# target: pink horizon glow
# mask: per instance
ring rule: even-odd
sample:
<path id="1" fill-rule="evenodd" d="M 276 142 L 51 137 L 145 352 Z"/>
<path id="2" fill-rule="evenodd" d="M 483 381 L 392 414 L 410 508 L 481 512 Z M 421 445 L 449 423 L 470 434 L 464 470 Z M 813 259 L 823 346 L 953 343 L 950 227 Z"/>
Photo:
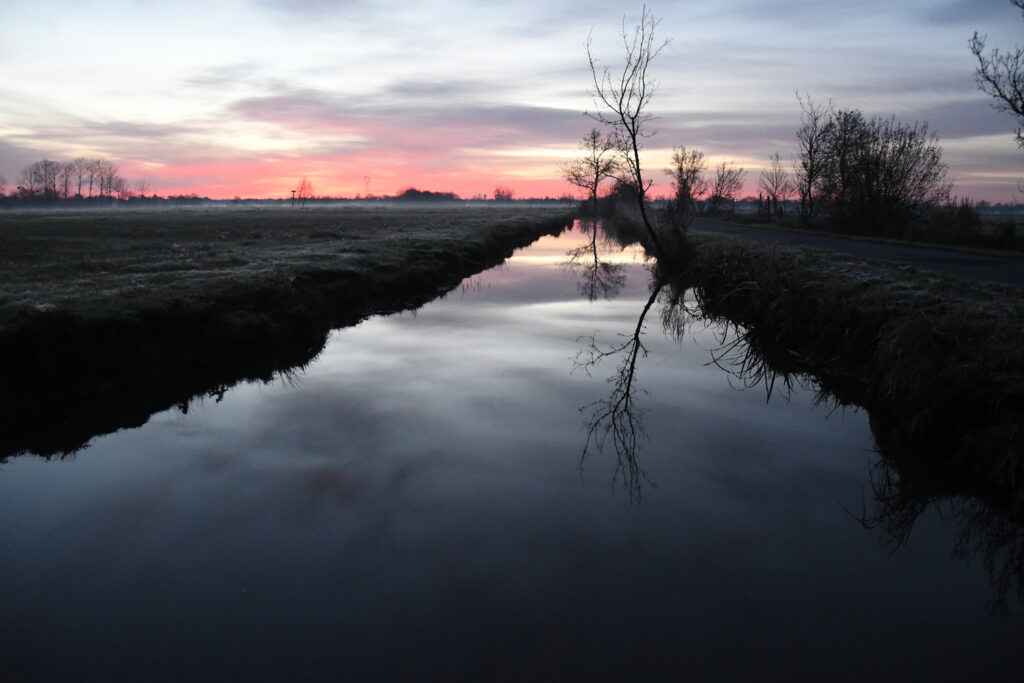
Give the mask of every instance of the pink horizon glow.
<path id="1" fill-rule="evenodd" d="M 567 195 L 583 200 L 583 192 L 559 177 L 535 178 L 504 174 L 488 168 L 457 170 L 432 170 L 404 164 L 396 167 L 379 166 L 369 178 L 368 190 L 364 174 L 344 170 L 350 163 L 344 160 L 336 167 L 322 160 L 311 163 L 290 159 L 286 161 L 257 163 L 232 161 L 150 167 L 122 164 L 122 172 L 132 185 L 141 178 L 148 182 L 147 195 L 169 196 L 194 194 L 213 199 L 249 198 L 254 199 L 288 198 L 304 176 L 312 182 L 314 196 L 348 198 L 371 196 L 393 196 L 411 187 L 421 191 L 452 192 L 464 200 L 483 195 L 492 197 L 497 186 L 512 188 L 515 198 L 559 198 Z M 1020 200 L 1004 181 L 983 178 L 961 178 L 953 187 L 953 196 L 994 203 L 1015 203 Z M 672 185 L 659 178 L 652 187 L 651 198 L 663 198 L 672 195 Z M 756 197 L 759 192 L 756 178 L 759 171 L 750 171 L 741 197 Z M 602 188 L 602 194 L 610 188 L 610 184 Z"/>

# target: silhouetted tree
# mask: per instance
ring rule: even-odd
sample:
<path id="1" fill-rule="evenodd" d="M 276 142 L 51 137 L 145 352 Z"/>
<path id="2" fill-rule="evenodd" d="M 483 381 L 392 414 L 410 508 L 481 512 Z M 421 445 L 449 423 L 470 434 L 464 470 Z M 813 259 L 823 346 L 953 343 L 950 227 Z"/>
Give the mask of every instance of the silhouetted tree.
<path id="1" fill-rule="evenodd" d="M 88 184 L 88 196 L 92 198 L 94 185 L 100 172 L 101 160 L 94 159 L 86 160 L 85 171 Z"/>
<path id="2" fill-rule="evenodd" d="M 996 100 L 993 106 L 1000 111 L 1009 111 L 1016 119 L 1018 124 L 1016 139 L 1018 146 L 1024 147 L 1024 135 L 1020 126 L 1024 126 L 1024 48 L 1017 46 L 1010 52 L 1002 52 L 997 48 L 985 55 L 986 36 L 980 36 L 976 31 L 968 45 L 979 63 L 974 75 L 979 88 Z M 1010 0 L 1010 4 L 1020 9 L 1024 17 L 1024 0 Z"/>
<path id="3" fill-rule="evenodd" d="M 94 173 L 98 182 L 99 188 L 100 197 L 113 196 L 113 190 L 114 180 L 117 176 L 118 168 L 110 162 L 104 159 L 98 159 L 94 161 Z"/>
<path id="4" fill-rule="evenodd" d="M 733 204 L 737 196 L 742 190 L 745 173 L 744 168 L 736 168 L 732 162 L 723 161 L 715 167 L 715 174 L 706 205 L 706 211 L 711 214 L 723 211 L 727 204 Z"/>
<path id="5" fill-rule="evenodd" d="M 697 202 L 707 191 L 708 185 L 703 173 L 707 167 L 706 155 L 696 149 L 684 147 L 673 147 L 672 166 L 664 171 L 671 177 L 675 192 L 675 196 L 670 206 L 669 214 L 673 223 L 682 228 L 687 227 L 699 210 Z"/>
<path id="6" fill-rule="evenodd" d="M 66 199 L 70 197 L 70 190 L 74 173 L 74 166 L 73 162 L 62 162 L 58 171 L 58 184 L 61 198 Z"/>
<path id="7" fill-rule="evenodd" d="M 925 210 L 949 201 L 950 185 L 946 180 L 948 167 L 942 160 L 942 150 L 935 135 L 929 133 L 927 123 L 909 125 L 896 122 L 894 118 L 867 120 L 858 110 L 840 110 L 832 113 L 821 150 L 823 162 L 817 195 L 827 203 L 831 220 L 862 232 L 878 232 L 922 214 Z"/>
<path id="8" fill-rule="evenodd" d="M 0 174 L 0 197 L 4 196 L 6 190 L 6 186 L 7 182 L 6 177 L 2 174 Z"/>
<path id="9" fill-rule="evenodd" d="M 304 206 L 305 202 L 313 196 L 313 185 L 307 176 L 303 176 L 300 181 L 295 191 L 295 197 L 299 200 L 300 206 Z"/>
<path id="10" fill-rule="evenodd" d="M 79 157 L 72 160 L 71 163 L 74 168 L 74 177 L 76 185 L 76 196 L 82 197 L 82 192 L 83 181 L 88 173 L 89 160 L 83 157 Z"/>
<path id="11" fill-rule="evenodd" d="M 28 198 L 56 199 L 58 195 L 58 179 L 61 163 L 52 160 L 45 159 L 33 163 L 23 168 L 17 180 L 21 196 Z"/>
<path id="12" fill-rule="evenodd" d="M 815 209 L 814 203 L 816 188 L 822 176 L 825 162 L 823 149 L 831 120 L 832 105 L 830 101 L 824 105 L 814 103 L 810 96 L 803 98 L 796 94 L 802 111 L 801 124 L 797 132 L 798 150 L 799 159 L 794 168 L 795 183 L 801 206 L 801 218 L 810 219 L 814 217 Z"/>
<path id="13" fill-rule="evenodd" d="M 789 175 L 783 168 L 779 152 L 775 152 L 769 159 L 769 166 L 761 172 L 759 179 L 759 186 L 765 193 L 771 205 L 771 214 L 779 218 L 782 214 L 782 206 L 780 202 L 784 203 L 793 191 Z"/>
<path id="14" fill-rule="evenodd" d="M 855 175 L 861 172 L 865 154 L 871 144 L 871 133 L 863 114 L 857 110 L 840 110 L 831 112 L 822 150 L 822 170 L 818 184 L 818 194 L 830 201 L 832 209 L 840 211 L 853 200 L 852 195 L 858 192 Z"/>
<path id="15" fill-rule="evenodd" d="M 422 191 L 412 187 L 408 187 L 396 195 L 395 199 L 403 201 L 459 201 L 459 196 L 452 192 L 444 192 Z"/>
<path id="16" fill-rule="evenodd" d="M 116 175 L 111 182 L 110 188 L 111 196 L 116 196 L 118 199 L 125 200 L 129 199 L 132 195 L 132 191 L 127 180 L 124 178 Z"/>
<path id="17" fill-rule="evenodd" d="M 569 183 L 586 191 L 594 213 L 597 212 L 598 191 L 603 180 L 613 176 L 620 166 L 617 156 L 618 148 L 612 135 L 602 135 L 598 128 L 594 128 L 582 139 L 580 148 L 584 151 L 584 155 L 562 165 L 560 169 L 561 174 Z"/>
<path id="18" fill-rule="evenodd" d="M 494 191 L 494 201 L 511 201 L 513 198 L 514 191 L 510 188 L 506 186 L 498 185 Z"/>
<path id="19" fill-rule="evenodd" d="M 100 197 L 112 197 L 120 193 L 123 189 L 124 180 L 118 175 L 119 168 L 108 160 L 100 158 L 92 160 L 88 164 L 90 196 L 92 196 L 93 186 L 95 182 Z"/>
<path id="20" fill-rule="evenodd" d="M 655 133 L 647 128 L 653 116 L 649 110 L 650 102 L 659 84 L 648 73 L 652 62 L 670 41 L 655 42 L 655 32 L 659 22 L 644 5 L 639 23 L 628 32 L 624 16 L 620 32 L 625 52 L 621 69 L 613 73 L 608 67 L 599 68 L 597 59 L 592 53 L 592 39 L 588 37 L 586 48 L 594 87 L 593 94 L 598 110 L 591 114 L 592 118 L 612 128 L 622 153 L 623 171 L 622 179 L 634 186 L 638 206 L 645 229 L 659 256 L 667 255 L 648 215 L 647 206 L 647 194 L 652 181 L 645 177 L 640 156 L 644 139 Z"/>

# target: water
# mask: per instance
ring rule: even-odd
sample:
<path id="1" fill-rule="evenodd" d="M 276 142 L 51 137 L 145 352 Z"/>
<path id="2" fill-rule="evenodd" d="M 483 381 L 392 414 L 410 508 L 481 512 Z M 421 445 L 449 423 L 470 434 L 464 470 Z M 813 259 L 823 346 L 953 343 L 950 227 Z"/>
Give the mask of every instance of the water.
<path id="1" fill-rule="evenodd" d="M 270 384 L 238 385 L 221 398 L 154 415 L 144 427 L 94 439 L 89 448 L 67 461 L 13 458 L 0 472 L 0 679 L 211 679 L 623 680 L 866 680 L 1015 680 L 1024 624 L 1019 608 L 1002 617 L 990 613 L 991 579 L 978 558 L 951 557 L 959 531 L 938 509 L 923 514 L 906 544 L 894 551 L 881 529 L 861 526 L 873 506 L 870 470 L 877 460 L 865 413 L 816 403 L 813 391 L 796 386 L 788 398 L 749 388 L 711 363 L 722 330 L 693 323 L 681 338 L 664 333 L 657 302 L 647 317 L 633 400 L 644 429 L 634 453 L 617 453 L 610 441 L 581 458 L 593 412 L 610 398 L 622 353 L 581 370 L 593 334 L 598 351 L 627 341 L 650 294 L 650 278 L 637 253 L 602 247 L 604 289 L 587 279 L 588 237 L 579 231 L 543 241 L 414 314 L 375 318 L 336 333 L 310 367 Z M 576 267 L 565 267 L 568 251 L 576 250 Z"/>

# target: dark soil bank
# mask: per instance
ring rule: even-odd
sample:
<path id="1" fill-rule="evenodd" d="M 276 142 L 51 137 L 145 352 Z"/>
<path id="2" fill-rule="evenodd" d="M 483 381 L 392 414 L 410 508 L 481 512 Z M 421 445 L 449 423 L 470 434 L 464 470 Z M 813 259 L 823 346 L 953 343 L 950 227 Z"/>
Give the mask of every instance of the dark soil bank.
<path id="1" fill-rule="evenodd" d="M 0 216 L 0 249 L 4 288 L 0 298 L 0 365 L 5 387 L 0 396 L 0 458 L 28 450 L 45 456 L 77 450 L 95 435 L 143 424 L 151 414 L 177 404 L 184 410 L 194 396 L 216 396 L 230 385 L 247 379 L 270 380 L 275 374 L 306 363 L 320 351 L 330 329 L 355 323 L 367 315 L 416 307 L 457 285 L 464 278 L 496 264 L 542 235 L 559 233 L 571 220 L 566 210 L 458 208 L 444 209 L 227 210 L 167 212 L 20 213 Z"/>

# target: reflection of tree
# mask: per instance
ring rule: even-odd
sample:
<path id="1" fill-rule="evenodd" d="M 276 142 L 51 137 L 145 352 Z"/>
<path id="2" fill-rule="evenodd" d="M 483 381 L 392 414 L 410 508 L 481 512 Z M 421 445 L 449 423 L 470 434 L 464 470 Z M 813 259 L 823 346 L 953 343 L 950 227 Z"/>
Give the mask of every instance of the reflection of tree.
<path id="1" fill-rule="evenodd" d="M 876 410 L 869 421 L 879 457 L 871 472 L 874 509 L 870 514 L 866 508 L 858 518 L 865 527 L 882 529 L 886 545 L 897 549 L 907 542 L 918 519 L 933 509 L 959 528 L 954 555 L 963 559 L 979 557 L 990 578 L 992 589 L 991 608 L 1000 612 L 1008 609 L 1008 599 L 1015 584 L 1018 599 L 1024 600 L 1024 524 L 1019 513 L 1014 513 L 1014 503 L 1002 493 L 1002 482 L 992 482 L 992 490 L 967 484 L 946 458 L 915 448 L 897 445 L 888 435 L 890 418 L 880 419 Z M 848 378 L 832 376 L 824 372 L 809 359 L 780 344 L 765 330 L 744 327 L 731 322 L 725 316 L 709 314 L 707 302 L 685 307 L 682 296 L 672 288 L 667 289 L 662 319 L 667 331 L 674 334 L 680 329 L 680 319 L 687 325 L 699 320 L 720 326 L 719 347 L 712 352 L 712 363 L 726 371 L 743 389 L 763 386 L 769 399 L 776 387 L 782 385 L 786 398 L 794 386 L 816 391 L 816 402 L 834 406 L 867 403 L 864 392 L 849 385 Z"/>
<path id="2" fill-rule="evenodd" d="M 733 323 L 725 322 L 719 329 L 717 340 L 719 346 L 711 351 L 712 364 L 726 372 L 730 379 L 736 379 L 744 390 L 763 386 L 766 393 L 766 401 L 770 400 L 776 388 L 777 382 L 781 383 L 784 398 L 788 399 L 796 385 L 807 390 L 810 383 L 798 371 L 778 369 L 769 364 L 750 332 L 741 326 Z"/>
<path id="3" fill-rule="evenodd" d="M 881 457 L 870 473 L 875 507 L 873 514 L 864 513 L 860 521 L 868 528 L 880 528 L 884 534 L 884 543 L 896 549 L 907 543 L 918 519 L 931 509 L 937 510 L 948 522 L 958 526 L 958 535 L 953 555 L 962 559 L 979 558 L 990 579 L 992 594 L 988 605 L 995 613 L 1006 613 L 1009 608 L 1009 599 L 1014 591 L 1018 600 L 1024 600 L 1024 525 L 1018 515 L 1006 511 L 1004 503 L 993 499 L 982 491 L 966 492 L 957 478 L 920 458 L 892 452 L 876 432 L 875 437 Z"/>
<path id="4" fill-rule="evenodd" d="M 616 371 L 608 380 L 613 388 L 609 396 L 582 407 L 580 412 L 588 414 L 586 440 L 581 454 L 580 469 L 595 449 L 601 453 L 610 439 L 617 456 L 617 465 L 613 482 L 620 478 L 633 501 L 643 500 L 644 483 L 655 486 L 646 473 L 639 465 L 638 456 L 640 441 L 647 436 L 643 424 L 643 414 L 634 401 L 636 394 L 642 392 L 635 385 L 637 359 L 648 354 L 642 340 L 646 318 L 665 284 L 665 279 L 657 279 L 653 285 L 651 294 L 643 308 L 633 332 L 619 343 L 603 348 L 599 347 L 594 336 L 580 338 L 589 340 L 587 346 L 579 351 L 575 359 L 575 370 L 581 370 L 587 373 L 600 362 L 610 357 L 622 356 Z"/>
<path id="5" fill-rule="evenodd" d="M 581 456 L 580 469 L 589 456 L 611 445 L 618 456 L 614 480 L 620 480 L 635 502 L 643 499 L 645 485 L 654 485 L 639 459 L 645 433 L 642 408 L 637 404 L 637 363 L 647 352 L 642 339 L 648 314 L 657 302 L 664 332 L 681 341 L 695 324 L 719 328 L 718 346 L 711 351 L 712 363 L 729 374 L 731 384 L 745 390 L 762 386 L 768 399 L 780 392 L 787 398 L 794 387 L 816 391 L 816 401 L 834 408 L 846 405 L 869 406 L 865 391 L 848 377 L 826 373 L 810 359 L 781 344 L 769 330 L 739 325 L 712 310 L 699 288 L 691 294 L 677 279 L 661 273 L 653 278 L 651 292 L 632 331 L 616 344 L 600 348 L 593 337 L 583 337 L 587 345 L 576 355 L 575 367 L 589 373 L 597 364 L 613 356 L 620 358 L 615 372 L 608 380 L 612 390 L 607 397 L 580 408 L 587 416 L 587 436 Z M 990 486 L 967 483 L 957 465 L 942 455 L 896 442 L 889 437 L 891 417 L 872 414 L 870 424 L 879 458 L 871 473 L 873 500 L 858 517 L 865 528 L 881 530 L 885 544 L 897 549 L 907 542 L 918 519 L 934 510 L 957 527 L 958 538 L 952 554 L 963 559 L 978 558 L 991 579 L 991 608 L 1004 613 L 1015 592 L 1018 600 L 1024 600 L 1024 519 L 1018 493 L 1007 496 L 1004 481 L 992 481 Z"/>
<path id="6" fill-rule="evenodd" d="M 591 238 L 587 243 L 571 250 L 567 254 L 567 260 L 562 264 L 565 268 L 581 276 L 577 286 L 578 293 L 593 302 L 599 298 L 612 299 L 620 293 L 626 282 L 625 266 L 601 260 L 598 245 L 598 236 L 600 232 L 599 222 L 591 219 L 580 220 L 581 229 Z"/>

